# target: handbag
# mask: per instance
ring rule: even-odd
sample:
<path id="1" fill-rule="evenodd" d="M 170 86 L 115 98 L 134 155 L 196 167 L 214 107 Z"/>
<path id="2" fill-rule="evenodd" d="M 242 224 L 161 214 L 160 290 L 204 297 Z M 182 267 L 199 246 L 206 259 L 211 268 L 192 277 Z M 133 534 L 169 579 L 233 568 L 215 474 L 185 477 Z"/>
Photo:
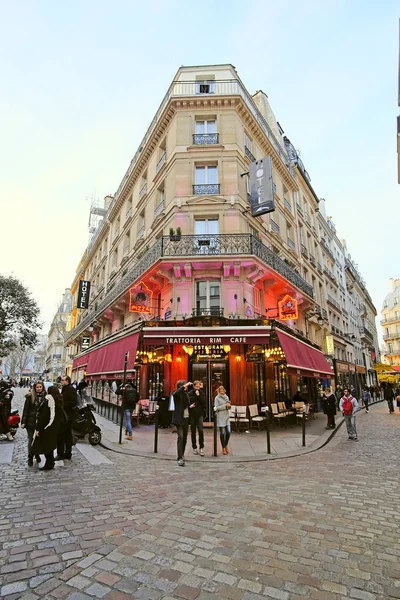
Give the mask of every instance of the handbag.
<path id="1" fill-rule="evenodd" d="M 171 393 L 169 401 L 169 406 L 168 410 L 172 412 L 175 411 L 175 406 L 174 397 L 172 393 Z"/>

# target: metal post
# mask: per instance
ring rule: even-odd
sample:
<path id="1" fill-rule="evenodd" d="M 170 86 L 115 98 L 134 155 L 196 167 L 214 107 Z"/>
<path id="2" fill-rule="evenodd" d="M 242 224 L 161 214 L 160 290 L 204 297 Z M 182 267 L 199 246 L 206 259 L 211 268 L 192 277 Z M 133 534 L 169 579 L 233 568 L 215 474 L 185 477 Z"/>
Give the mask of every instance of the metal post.
<path id="1" fill-rule="evenodd" d="M 124 417 L 123 404 L 123 396 L 121 396 L 121 406 L 120 423 L 119 440 L 119 444 L 122 444 L 122 439 L 123 421 Z M 124 364 L 123 387 L 124 385 L 125 387 L 126 379 L 126 375 L 127 365 L 129 353 L 127 352 L 125 353 Z M 118 399 L 117 401 L 117 407 L 118 405 Z"/>
<path id="2" fill-rule="evenodd" d="M 306 426 L 305 428 L 306 422 L 306 417 L 305 406 L 303 409 L 302 428 L 302 446 L 305 447 L 306 445 Z"/>
<path id="3" fill-rule="evenodd" d="M 154 453 L 158 453 L 158 437 L 159 417 L 159 406 L 157 403 L 156 407 L 155 418 L 155 428 L 154 447 Z"/>
<path id="4" fill-rule="evenodd" d="M 218 456 L 217 455 L 217 421 L 216 414 L 214 411 L 213 433 L 214 451 L 214 457 Z"/>
<path id="5" fill-rule="evenodd" d="M 266 423 L 267 443 L 267 454 L 271 454 L 270 434 L 270 423 L 269 418 L 270 420 L 269 413 L 269 406 L 267 406 L 266 411 Z"/>

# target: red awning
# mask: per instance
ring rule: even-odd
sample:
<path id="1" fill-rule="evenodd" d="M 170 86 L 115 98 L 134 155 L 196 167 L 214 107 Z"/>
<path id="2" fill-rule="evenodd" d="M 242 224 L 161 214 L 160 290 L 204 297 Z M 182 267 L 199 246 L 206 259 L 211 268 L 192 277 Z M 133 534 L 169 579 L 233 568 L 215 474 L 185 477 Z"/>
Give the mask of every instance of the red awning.
<path id="1" fill-rule="evenodd" d="M 73 362 L 72 369 L 74 370 L 82 366 L 86 366 L 88 362 L 88 354 L 86 354 L 84 355 L 74 359 Z"/>
<path id="2" fill-rule="evenodd" d="M 396 371 L 399 372 L 400 370 L 400 366 L 391 365 L 389 366 L 388 364 L 388 370 Z"/>
<path id="3" fill-rule="evenodd" d="M 322 353 L 314 348 L 284 332 L 276 330 L 278 338 L 285 355 L 289 374 L 293 374 L 301 376 L 320 378 L 333 377 L 333 370 Z"/>
<path id="4" fill-rule="evenodd" d="M 117 340 L 85 354 L 85 355 L 74 360 L 72 369 L 75 369 L 83 364 L 87 364 L 86 371 L 86 375 L 103 374 L 112 374 L 124 371 L 124 365 L 125 353 L 129 351 L 127 370 L 132 370 L 134 366 L 139 336 L 139 333 L 136 333 Z M 84 358 L 86 360 L 79 364 L 76 362 Z"/>

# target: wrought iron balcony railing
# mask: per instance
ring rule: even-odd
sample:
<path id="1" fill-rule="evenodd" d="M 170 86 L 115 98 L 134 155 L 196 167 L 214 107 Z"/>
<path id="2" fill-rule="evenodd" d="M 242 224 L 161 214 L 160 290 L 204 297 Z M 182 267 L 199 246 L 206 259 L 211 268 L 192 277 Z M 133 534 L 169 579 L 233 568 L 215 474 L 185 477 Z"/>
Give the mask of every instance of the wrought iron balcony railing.
<path id="1" fill-rule="evenodd" d="M 219 307 L 212 307 L 207 309 L 203 308 L 194 308 L 193 307 L 191 316 L 193 317 L 212 316 L 218 316 L 222 317 L 224 312 L 224 309 Z"/>
<path id="2" fill-rule="evenodd" d="M 292 212 L 292 206 L 290 202 L 285 198 L 284 197 L 283 201 L 285 208 L 290 212 Z"/>
<path id="3" fill-rule="evenodd" d="M 374 339 L 374 335 L 373 334 L 369 329 L 364 326 L 360 330 L 362 338 L 363 336 L 372 340 Z M 396 334 L 391 334 L 391 337 L 400 337 L 400 332 Z M 383 336 L 384 338 L 385 340 L 385 336 Z"/>
<path id="4" fill-rule="evenodd" d="M 166 151 L 164 151 L 159 160 L 156 166 L 156 174 L 160 170 L 165 163 L 166 161 Z"/>
<path id="5" fill-rule="evenodd" d="M 308 257 L 308 251 L 305 245 L 303 244 L 301 244 L 301 252 L 307 259 Z"/>
<path id="6" fill-rule="evenodd" d="M 251 234 L 215 234 L 211 235 L 182 235 L 178 241 L 172 241 L 168 235 L 156 241 L 154 245 L 135 263 L 135 255 L 129 261 L 128 272 L 121 277 L 122 270 L 118 272 L 120 280 L 114 272 L 113 289 L 108 289 L 103 299 L 95 305 L 91 305 L 77 327 L 69 333 L 67 340 L 78 335 L 82 332 L 116 300 L 139 278 L 153 265 L 163 257 L 189 258 L 201 255 L 218 256 L 253 255 L 284 278 L 310 297 L 313 298 L 313 288 L 298 273 L 271 250 Z M 209 239 L 209 245 L 203 243 Z"/>
<path id="7" fill-rule="evenodd" d="M 341 307 L 339 303 L 329 294 L 327 294 L 327 300 L 328 302 L 339 310 L 341 311 Z"/>
<path id="8" fill-rule="evenodd" d="M 161 214 L 164 210 L 165 206 L 164 201 L 161 201 L 157 207 L 155 208 L 154 217 L 156 217 Z"/>
<path id="9" fill-rule="evenodd" d="M 193 195 L 205 195 L 209 194 L 210 195 L 219 194 L 220 192 L 220 184 L 196 184 L 194 185 L 193 186 Z"/>
<path id="10" fill-rule="evenodd" d="M 256 160 L 254 156 L 250 150 L 246 145 L 245 147 L 245 155 L 253 162 L 257 161 Z"/>
<path id="11" fill-rule="evenodd" d="M 400 316 L 391 317 L 382 319 L 380 322 L 381 325 L 383 325 L 387 323 L 391 323 L 393 322 L 400 321 Z"/>
<path id="12" fill-rule="evenodd" d="M 139 199 L 141 199 L 147 192 L 147 183 L 146 181 L 140 190 L 139 193 Z"/>
<path id="13" fill-rule="evenodd" d="M 293 250 L 297 249 L 296 248 L 295 243 L 292 239 L 288 237 L 287 239 L 287 243 L 290 249 L 291 248 Z"/>
<path id="14" fill-rule="evenodd" d="M 219 142 L 219 134 L 217 133 L 205 133 L 203 134 L 193 134 L 193 144 L 196 145 L 209 145 L 218 144 Z"/>
<path id="15" fill-rule="evenodd" d="M 271 217 L 271 227 L 272 231 L 276 233 L 280 233 L 280 227 Z"/>

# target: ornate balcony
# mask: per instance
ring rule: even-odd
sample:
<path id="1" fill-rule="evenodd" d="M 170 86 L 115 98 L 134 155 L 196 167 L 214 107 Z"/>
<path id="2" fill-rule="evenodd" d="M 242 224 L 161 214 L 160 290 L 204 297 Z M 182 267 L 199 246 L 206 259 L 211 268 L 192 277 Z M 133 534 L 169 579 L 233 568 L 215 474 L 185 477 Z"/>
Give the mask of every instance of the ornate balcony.
<path id="1" fill-rule="evenodd" d="M 161 259 L 167 257 L 181 258 L 186 260 L 191 257 L 220 256 L 231 256 L 252 255 L 313 299 L 313 288 L 290 266 L 260 241 L 250 234 L 211 234 L 207 235 L 182 235 L 179 241 L 172 241 L 168 235 L 160 239 L 135 262 L 138 257 L 135 253 L 130 259 L 127 273 L 123 271 L 113 272 L 110 276 L 109 286 L 112 278 L 113 286 L 95 308 L 90 307 L 90 312 L 84 316 L 78 326 L 68 334 L 67 340 L 75 337 L 81 333 L 114 302 L 129 289 L 129 287 L 156 263 Z M 211 241 L 209 245 L 199 244 L 200 241 L 204 242 L 205 238 Z"/>
<path id="2" fill-rule="evenodd" d="M 292 239 L 288 237 L 287 239 L 287 243 L 290 249 L 295 250 L 296 248 L 295 243 Z"/>
<path id="3" fill-rule="evenodd" d="M 255 162 L 256 160 L 254 156 L 250 150 L 246 145 L 245 148 L 245 155 L 249 158 L 251 162 Z"/>
<path id="4" fill-rule="evenodd" d="M 304 244 L 301 244 L 301 252 L 307 259 L 308 257 L 308 251 L 306 247 L 305 248 Z"/>
<path id="5" fill-rule="evenodd" d="M 206 133 L 204 134 L 193 134 L 193 144 L 196 145 L 211 145 L 218 144 L 219 142 L 219 134 L 217 133 Z"/>
<path id="6" fill-rule="evenodd" d="M 204 316 L 208 317 L 215 316 L 223 317 L 224 309 L 219 307 L 212 307 L 208 309 L 200 308 L 194 308 L 193 307 L 191 316 L 194 317 L 200 317 Z"/>
<path id="7" fill-rule="evenodd" d="M 193 195 L 212 195 L 219 194 L 220 192 L 220 184 L 196 184 L 194 185 L 193 186 Z"/>

